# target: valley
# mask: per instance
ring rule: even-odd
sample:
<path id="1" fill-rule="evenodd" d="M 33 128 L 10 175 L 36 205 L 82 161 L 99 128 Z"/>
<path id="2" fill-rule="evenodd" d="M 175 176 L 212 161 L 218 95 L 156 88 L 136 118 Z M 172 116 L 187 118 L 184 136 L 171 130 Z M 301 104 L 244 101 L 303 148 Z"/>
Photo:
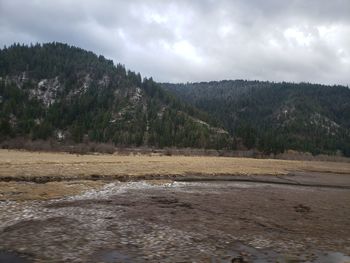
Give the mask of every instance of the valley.
<path id="1" fill-rule="evenodd" d="M 350 215 L 350 163 L 345 163 L 216 157 L 129 155 L 76 155 L 64 153 L 50 153 L 0 150 L 0 260 L 12 260 L 17 263 L 46 262 L 53 258 L 58 262 L 234 262 L 288 262 L 321 262 L 336 263 L 349 261 L 350 247 L 348 219 Z"/>

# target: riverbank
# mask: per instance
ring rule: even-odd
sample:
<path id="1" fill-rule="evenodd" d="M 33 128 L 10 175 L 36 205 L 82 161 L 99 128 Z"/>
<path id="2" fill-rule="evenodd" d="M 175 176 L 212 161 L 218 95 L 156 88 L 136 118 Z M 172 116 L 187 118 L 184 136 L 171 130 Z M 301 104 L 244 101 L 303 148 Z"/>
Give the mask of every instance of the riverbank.
<path id="1" fill-rule="evenodd" d="M 348 163 L 270 160 L 218 157 L 121 155 L 74 155 L 62 153 L 46 153 L 0 150 L 0 241 L 0 260 L 12 260 L 17 263 L 38 262 L 261 262 L 324 262 L 331 263 L 348 262 L 350 258 L 350 226 L 348 222 L 350 215 L 350 167 Z"/>
<path id="2" fill-rule="evenodd" d="M 164 181 L 157 183 L 150 181 L 128 182 L 128 183 L 113 181 L 97 189 L 91 189 L 77 195 L 70 195 L 63 198 L 55 199 L 0 202 L 0 251 L 6 256 L 18 257 L 16 262 L 223 262 L 234 262 L 240 258 L 246 262 L 317 262 L 338 263 L 348 262 L 350 253 L 350 226 L 347 221 L 350 216 L 350 191 L 345 189 L 296 186 L 248 182 L 178 182 Z"/>

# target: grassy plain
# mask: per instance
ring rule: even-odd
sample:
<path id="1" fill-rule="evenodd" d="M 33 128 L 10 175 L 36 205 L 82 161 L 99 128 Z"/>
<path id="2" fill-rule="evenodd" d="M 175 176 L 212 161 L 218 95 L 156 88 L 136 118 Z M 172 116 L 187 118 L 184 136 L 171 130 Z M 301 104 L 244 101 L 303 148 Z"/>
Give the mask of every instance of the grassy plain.
<path id="1" fill-rule="evenodd" d="M 32 152 L 8 150 L 0 150 L 0 180 L 5 177 L 9 179 L 14 178 L 19 178 L 52 177 L 66 179 L 87 179 L 93 176 L 129 176 L 133 176 L 137 177 L 141 176 L 174 175 L 181 176 L 201 174 L 202 175 L 282 175 L 294 172 L 327 172 L 345 174 L 350 174 L 350 163 L 323 162 L 309 161 L 298 161 L 267 159 L 236 158 L 228 157 L 184 156 L 116 155 L 74 155 L 66 153 L 54 153 Z"/>

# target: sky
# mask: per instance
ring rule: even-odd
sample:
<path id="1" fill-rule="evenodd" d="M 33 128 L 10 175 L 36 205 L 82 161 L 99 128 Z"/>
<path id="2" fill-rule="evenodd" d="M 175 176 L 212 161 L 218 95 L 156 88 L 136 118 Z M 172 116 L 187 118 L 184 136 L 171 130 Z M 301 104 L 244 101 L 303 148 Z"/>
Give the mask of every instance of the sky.
<path id="1" fill-rule="evenodd" d="M 15 0 L 0 0 L 0 47 L 8 46 L 15 42 L 26 43 L 63 42 L 95 52 L 124 65 L 128 68 L 161 82 L 191 82 L 230 79 L 265 80 L 274 81 L 306 82 L 350 85 L 350 0 L 184 0 Z"/>

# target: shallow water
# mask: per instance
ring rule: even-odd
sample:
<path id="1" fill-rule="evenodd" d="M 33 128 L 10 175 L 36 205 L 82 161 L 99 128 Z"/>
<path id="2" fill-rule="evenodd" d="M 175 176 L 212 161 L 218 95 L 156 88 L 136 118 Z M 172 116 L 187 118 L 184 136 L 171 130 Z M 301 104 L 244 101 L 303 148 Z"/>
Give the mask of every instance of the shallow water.
<path id="1" fill-rule="evenodd" d="M 21 255 L 21 254 L 15 252 L 1 251 L 0 252 L 0 263 L 31 263 L 32 261 L 28 259 L 25 255 Z"/>
<path id="2" fill-rule="evenodd" d="M 349 263 L 350 261 L 350 257 L 338 252 L 327 252 L 325 253 L 320 253 L 316 255 L 317 258 L 313 261 L 311 262 L 316 263 Z"/>
<path id="3" fill-rule="evenodd" d="M 270 250 L 259 250 L 239 243 L 236 250 L 231 251 L 221 258 L 211 257 L 208 262 L 215 263 L 230 263 L 235 262 L 260 263 L 272 263 L 270 262 L 289 263 L 303 262 L 306 263 L 346 263 L 350 262 L 350 257 L 338 252 L 330 252 L 318 253 L 311 255 L 300 255 L 296 256 L 288 255 L 282 255 Z M 130 263 L 134 262 L 134 256 L 130 256 L 115 250 L 101 251 L 91 259 L 91 262 L 115 263 L 117 262 Z M 0 251 L 0 263 L 31 263 L 34 262 L 26 257 L 28 256 L 13 252 Z"/>
<path id="4" fill-rule="evenodd" d="M 211 257 L 207 262 L 214 263 L 230 263 L 234 262 L 241 263 L 276 263 L 274 262 L 283 263 L 297 263 L 301 262 L 306 263 L 346 263 L 350 262 L 350 257 L 338 252 L 317 253 L 312 255 L 300 255 L 296 256 L 290 255 L 282 255 L 270 250 L 258 250 L 241 244 L 239 250 L 231 251 L 221 258 Z M 116 262 L 131 263 L 133 262 L 132 258 L 134 258 L 114 250 L 113 250 L 111 251 L 107 251 L 101 252 L 99 256 L 97 256 L 93 262 L 115 263 Z"/>
<path id="5" fill-rule="evenodd" d="M 244 262 L 255 263 L 269 263 L 273 262 L 286 263 L 295 263 L 299 262 L 310 263 L 350 263 L 350 257 L 338 252 L 317 252 L 305 254 L 293 255 L 278 253 L 272 250 L 266 249 L 261 250 L 241 244 L 239 244 L 235 250 L 228 253 L 227 259 L 221 259 L 213 262 L 227 263 L 231 263 L 234 259 L 238 260 L 241 259 L 246 261 Z"/>
<path id="6" fill-rule="evenodd" d="M 119 252 L 120 251 L 111 250 L 113 251 L 106 251 L 97 256 L 96 257 L 95 261 L 97 262 L 112 263 L 120 262 L 127 263 L 133 263 L 132 258 L 129 257 L 129 256 Z"/>

